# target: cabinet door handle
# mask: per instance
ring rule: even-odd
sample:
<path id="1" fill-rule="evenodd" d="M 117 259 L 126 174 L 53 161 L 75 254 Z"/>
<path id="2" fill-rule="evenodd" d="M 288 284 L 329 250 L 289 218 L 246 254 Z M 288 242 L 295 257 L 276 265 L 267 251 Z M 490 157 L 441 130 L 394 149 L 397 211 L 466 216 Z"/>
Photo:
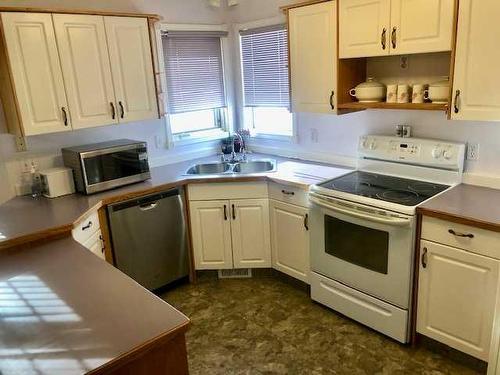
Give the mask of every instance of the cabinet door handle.
<path id="1" fill-rule="evenodd" d="M 427 267 L 428 256 L 427 255 L 428 250 L 425 246 L 423 249 L 423 252 L 421 258 L 422 267 L 425 268 Z"/>
<path id="2" fill-rule="evenodd" d="M 397 44 L 397 28 L 395 27 L 393 27 L 391 35 L 391 38 L 392 48 L 395 49 Z"/>
<path id="3" fill-rule="evenodd" d="M 102 234 L 101 236 L 100 234 L 99 239 L 101 243 L 101 250 L 104 255 L 105 252 L 105 245 L 104 240 Z"/>
<path id="4" fill-rule="evenodd" d="M 304 219 L 304 226 L 307 232 L 308 230 L 309 232 L 309 215 L 307 214 L 305 214 Z"/>
<path id="5" fill-rule="evenodd" d="M 123 120 L 125 112 L 124 109 L 123 103 L 121 101 L 117 102 L 119 103 L 120 111 L 120 118 L 122 118 Z"/>
<path id="6" fill-rule="evenodd" d="M 459 102 L 458 104 L 460 97 L 461 92 L 460 90 L 456 90 L 454 101 L 454 111 L 455 113 L 459 113 L 460 109 L 459 106 Z"/>
<path id="7" fill-rule="evenodd" d="M 89 221 L 87 225 L 85 225 L 82 227 L 82 231 L 84 231 L 91 228 L 93 224 L 92 221 Z"/>
<path id="8" fill-rule="evenodd" d="M 470 233 L 465 233 L 457 232 L 452 229 L 449 229 L 448 232 L 453 235 L 458 237 L 469 238 L 471 239 L 474 238 L 474 234 Z"/>
<path id="9" fill-rule="evenodd" d="M 292 196 L 295 194 L 293 191 L 281 190 L 282 194 Z"/>
<path id="10" fill-rule="evenodd" d="M 61 108 L 63 119 L 64 125 L 67 126 L 68 126 L 68 118 L 67 113 L 65 107 L 63 107 Z"/>
<path id="11" fill-rule="evenodd" d="M 334 92 L 332 89 L 331 94 L 329 100 L 330 105 L 332 110 L 336 109 L 335 108 L 333 100 L 334 98 Z"/>
<path id="12" fill-rule="evenodd" d="M 111 111 L 112 119 L 115 119 L 116 117 L 116 113 L 115 106 L 113 102 L 110 102 Z"/>
<path id="13" fill-rule="evenodd" d="M 226 222 L 228 218 L 227 215 L 227 206 L 225 205 L 223 206 L 224 214 L 224 219 Z"/>
<path id="14" fill-rule="evenodd" d="M 387 36 L 386 38 L 387 33 L 387 29 L 385 28 L 383 28 L 383 30 L 381 34 L 381 41 L 382 49 L 385 50 L 386 48 Z"/>
<path id="15" fill-rule="evenodd" d="M 236 215 L 235 206 L 233 203 L 232 208 L 232 219 L 235 220 L 236 220 Z"/>

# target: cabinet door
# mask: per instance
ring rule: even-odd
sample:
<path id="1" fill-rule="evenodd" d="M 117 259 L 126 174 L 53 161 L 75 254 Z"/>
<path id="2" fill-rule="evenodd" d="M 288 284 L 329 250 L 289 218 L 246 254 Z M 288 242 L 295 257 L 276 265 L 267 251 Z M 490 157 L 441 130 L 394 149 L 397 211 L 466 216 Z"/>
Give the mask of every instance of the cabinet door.
<path id="1" fill-rule="evenodd" d="M 147 20 L 143 18 L 115 17 L 104 17 L 114 84 L 120 122 L 126 122 L 158 118 L 155 82 L 152 59 L 152 54 Z"/>
<path id="2" fill-rule="evenodd" d="M 417 315 L 417 331 L 438 341 L 483 360 L 488 360 L 495 305 L 495 301 L 498 279 L 498 261 L 493 259 L 450 247 L 422 240 L 420 249 L 421 257 L 419 275 L 418 308 Z"/>
<path id="3" fill-rule="evenodd" d="M 68 99 L 71 110 L 73 128 L 84 128 L 118 123 L 110 64 L 103 18 L 99 16 L 83 15 L 54 14 L 53 18 Z"/>
<path id="4" fill-rule="evenodd" d="M 390 0 L 341 0 L 339 6 L 339 27 L 339 50 L 340 58 L 366 57 L 373 56 L 381 56 L 388 55 L 390 50 Z"/>
<path id="5" fill-rule="evenodd" d="M 61 69 L 51 15 L 36 13 L 1 13 L 5 41 L 21 120 L 24 136 L 65 131 L 71 130 L 71 126 L 62 73 Z"/>
<path id="6" fill-rule="evenodd" d="M 500 56 L 500 48 L 498 48 L 498 37 L 500 33 L 500 2 L 496 0 L 483 0 L 479 1 L 467 0 L 460 0 L 459 13 L 453 92 L 452 118 L 462 120 L 500 120 L 500 114 L 500 70 L 499 66 Z"/>
<path id="7" fill-rule="evenodd" d="M 271 254 L 270 237 L 269 214 L 269 205 L 267 199 L 245 199 L 241 200 L 231 200 L 231 212 L 232 222 L 231 226 L 234 264 L 234 268 L 262 268 L 271 267 Z"/>
<path id="8" fill-rule="evenodd" d="M 336 5 L 334 1 L 322 3 L 291 9 L 289 13 L 289 39 L 291 79 L 292 112 L 319 112 L 334 113 L 336 98 L 335 94 L 337 69 L 336 65 L 337 49 Z"/>
<path id="9" fill-rule="evenodd" d="M 451 50 L 452 44 L 454 9 L 455 0 L 391 0 L 391 17 L 390 46 L 391 54 L 402 54 L 425 53 Z"/>
<path id="10" fill-rule="evenodd" d="M 229 201 L 194 201 L 190 203 L 190 216 L 195 267 L 197 270 L 210 269 L 229 269 L 233 268 L 233 263 L 231 243 L 231 224 L 229 214 Z"/>
<path id="11" fill-rule="evenodd" d="M 309 243 L 308 220 L 309 210 L 305 208 L 272 200 L 270 204 L 271 235 L 272 257 L 272 263 L 274 268 L 291 276 L 308 283 L 309 281 L 310 264 L 309 257 Z"/>

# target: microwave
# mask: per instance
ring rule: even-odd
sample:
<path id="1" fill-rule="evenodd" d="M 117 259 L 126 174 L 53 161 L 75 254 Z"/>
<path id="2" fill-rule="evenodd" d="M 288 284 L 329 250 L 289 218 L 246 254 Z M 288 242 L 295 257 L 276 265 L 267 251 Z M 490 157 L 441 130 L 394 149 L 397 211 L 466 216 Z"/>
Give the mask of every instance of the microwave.
<path id="1" fill-rule="evenodd" d="M 91 194 L 137 182 L 145 181 L 151 177 L 148 159 L 147 144 L 144 142 L 125 139 L 120 140 L 65 148 L 61 149 L 65 166 L 73 169 L 76 190 L 81 193 L 86 194 Z"/>

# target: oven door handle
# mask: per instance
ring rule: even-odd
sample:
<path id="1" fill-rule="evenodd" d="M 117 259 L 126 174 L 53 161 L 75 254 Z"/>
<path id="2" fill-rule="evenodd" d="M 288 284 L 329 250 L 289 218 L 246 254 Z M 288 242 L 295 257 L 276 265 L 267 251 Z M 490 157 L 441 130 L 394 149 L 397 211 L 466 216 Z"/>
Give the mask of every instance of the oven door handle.
<path id="1" fill-rule="evenodd" d="M 411 223 L 410 219 L 399 217 L 383 217 L 372 215 L 368 213 L 357 212 L 346 208 L 340 207 L 334 204 L 328 203 L 323 199 L 315 197 L 310 193 L 309 197 L 310 201 L 322 207 L 329 209 L 338 213 L 349 215 L 349 216 L 374 222 L 382 224 L 386 224 L 394 226 L 407 226 Z"/>

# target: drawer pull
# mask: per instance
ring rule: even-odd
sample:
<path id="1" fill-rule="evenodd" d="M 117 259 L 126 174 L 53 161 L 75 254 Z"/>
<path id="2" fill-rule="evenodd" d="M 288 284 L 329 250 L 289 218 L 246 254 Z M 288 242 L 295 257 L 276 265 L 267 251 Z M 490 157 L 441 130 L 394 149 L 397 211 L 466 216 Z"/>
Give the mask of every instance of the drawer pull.
<path id="1" fill-rule="evenodd" d="M 421 259 L 422 267 L 425 268 L 427 267 L 427 262 L 428 260 L 427 255 L 428 249 L 425 247 L 424 247 Z"/>
<path id="2" fill-rule="evenodd" d="M 235 220 L 236 220 L 236 215 L 235 206 L 233 203 L 232 208 L 232 219 Z"/>
<path id="3" fill-rule="evenodd" d="M 228 220 L 227 213 L 227 207 L 225 204 L 223 207 L 224 216 L 224 220 L 226 221 Z"/>
<path id="4" fill-rule="evenodd" d="M 449 229 L 448 232 L 453 235 L 458 237 L 469 238 L 471 239 L 474 238 L 474 234 L 470 233 L 465 233 L 457 232 L 452 229 Z"/>
<path id="5" fill-rule="evenodd" d="M 285 195 L 293 196 L 296 194 L 292 191 L 282 190 L 280 191 Z"/>
<path id="6" fill-rule="evenodd" d="M 92 221 L 89 221 L 88 224 L 82 227 L 82 231 L 84 231 L 91 228 L 93 224 Z"/>

